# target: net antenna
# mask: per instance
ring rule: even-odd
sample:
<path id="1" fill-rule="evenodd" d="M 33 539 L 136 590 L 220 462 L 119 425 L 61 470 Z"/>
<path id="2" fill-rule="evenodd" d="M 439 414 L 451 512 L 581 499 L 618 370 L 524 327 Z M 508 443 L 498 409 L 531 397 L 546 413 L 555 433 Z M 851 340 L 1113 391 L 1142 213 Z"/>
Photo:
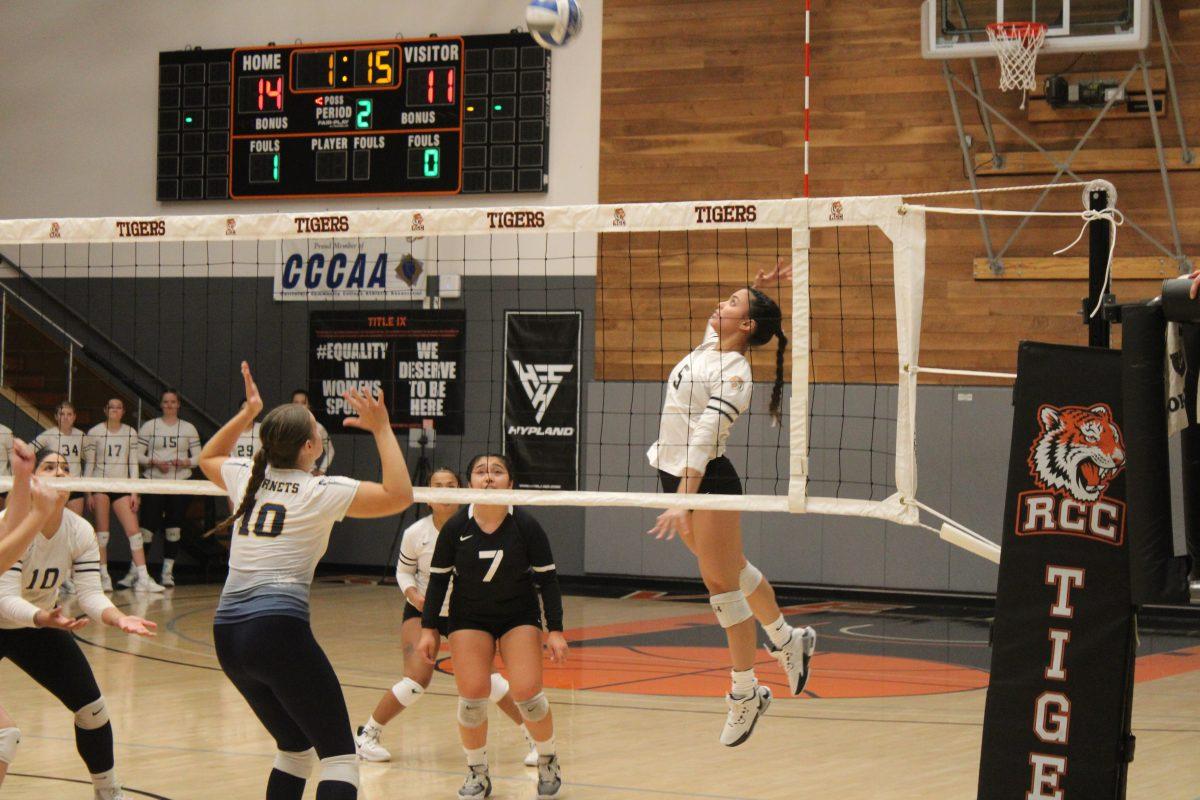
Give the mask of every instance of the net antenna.
<path id="1" fill-rule="evenodd" d="M 998 57 L 1000 65 L 1000 87 L 1002 91 L 1021 90 L 1023 94 L 1020 108 L 1024 110 L 1028 91 L 1036 88 L 1036 60 L 1046 38 L 1047 26 L 1043 23 L 1019 21 L 1007 22 L 989 23 L 986 28 L 990 44 Z"/>

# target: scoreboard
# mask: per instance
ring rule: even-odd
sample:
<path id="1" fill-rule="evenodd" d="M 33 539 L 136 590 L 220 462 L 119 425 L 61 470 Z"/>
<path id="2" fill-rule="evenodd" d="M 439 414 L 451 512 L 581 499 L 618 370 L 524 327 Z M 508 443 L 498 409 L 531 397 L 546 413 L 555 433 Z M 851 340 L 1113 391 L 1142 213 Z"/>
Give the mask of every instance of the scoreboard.
<path id="1" fill-rule="evenodd" d="M 525 33 L 491 35 L 160 52 L 157 199 L 161 201 L 478 193 L 545 192 L 548 187 L 549 54 Z"/>

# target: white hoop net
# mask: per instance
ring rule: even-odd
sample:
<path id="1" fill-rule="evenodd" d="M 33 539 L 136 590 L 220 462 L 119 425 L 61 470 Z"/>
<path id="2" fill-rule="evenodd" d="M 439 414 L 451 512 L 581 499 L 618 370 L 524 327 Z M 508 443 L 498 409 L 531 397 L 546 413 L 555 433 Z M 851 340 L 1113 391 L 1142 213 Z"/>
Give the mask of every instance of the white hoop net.
<path id="1" fill-rule="evenodd" d="M 1037 57 L 1045 39 L 1047 28 L 1045 24 L 1029 22 L 1001 22 L 989 24 L 987 30 L 989 40 L 999 59 L 1001 69 L 1000 88 L 1004 91 L 1020 90 L 1027 91 L 1036 89 L 1036 76 L 1035 72 Z"/>

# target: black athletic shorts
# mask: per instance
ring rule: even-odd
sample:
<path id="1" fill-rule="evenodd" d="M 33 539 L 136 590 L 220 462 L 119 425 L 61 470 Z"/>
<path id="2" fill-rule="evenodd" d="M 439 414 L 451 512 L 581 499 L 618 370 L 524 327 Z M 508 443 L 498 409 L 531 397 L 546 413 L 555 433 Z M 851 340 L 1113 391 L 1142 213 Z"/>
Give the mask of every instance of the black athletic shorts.
<path id="1" fill-rule="evenodd" d="M 68 499 L 68 502 L 72 502 L 78 499 L 86 499 L 86 493 L 82 492 L 71 492 Z"/>
<path id="2" fill-rule="evenodd" d="M 734 467 L 728 458 L 723 455 L 708 462 L 698 492 L 700 494 L 741 495 L 743 491 L 741 481 Z M 678 489 L 681 478 L 659 470 L 660 482 L 664 493 L 675 493 Z"/>
<path id="3" fill-rule="evenodd" d="M 456 617 L 452 614 L 449 620 L 449 632 L 460 630 L 479 630 L 489 633 L 497 642 L 506 632 L 523 625 L 530 625 L 542 630 L 542 620 L 540 611 L 533 610 L 516 615 L 503 617 L 491 617 L 480 615 L 461 615 Z"/>
<path id="4" fill-rule="evenodd" d="M 125 497 L 127 497 L 131 494 L 127 492 L 108 492 L 104 494 L 106 494 L 110 501 L 110 504 L 114 504 L 118 501 Z"/>
<path id="5" fill-rule="evenodd" d="M 402 623 L 414 618 L 419 619 L 422 617 L 422 612 L 406 600 L 402 619 Z M 445 616 L 439 616 L 437 623 L 437 630 L 442 637 L 448 637 L 449 633 L 449 619 Z"/>

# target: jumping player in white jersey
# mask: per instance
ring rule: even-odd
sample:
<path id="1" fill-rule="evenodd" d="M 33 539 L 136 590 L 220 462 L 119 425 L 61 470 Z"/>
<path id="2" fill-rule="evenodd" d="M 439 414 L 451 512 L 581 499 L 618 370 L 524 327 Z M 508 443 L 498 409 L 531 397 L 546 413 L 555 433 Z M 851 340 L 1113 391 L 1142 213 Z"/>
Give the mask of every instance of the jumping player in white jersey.
<path id="1" fill-rule="evenodd" d="M 61 491 L 53 511 L 20 560 L 0 577 L 0 658 L 7 658 L 48 690 L 74 714 L 76 748 L 85 763 L 93 784 L 95 800 L 125 800 L 114 770 L 113 732 L 105 702 L 89 665 L 71 633 L 88 622 L 65 615 L 56 603 L 61 582 L 71 576 L 75 582 L 78 604 L 89 618 L 133 635 L 153 636 L 156 624 L 136 616 L 123 614 L 104 594 L 100 584 L 98 551 L 94 530 L 83 518 L 66 508 L 67 492 Z M 39 453 L 36 475 L 48 477 L 70 477 L 68 462 L 59 453 L 46 449 Z"/>
<path id="2" fill-rule="evenodd" d="M 56 427 L 46 429 L 32 441 L 36 450 L 47 449 L 60 454 L 65 458 L 69 468 L 71 477 L 79 477 L 83 476 L 84 436 L 83 431 L 75 427 L 76 411 L 72 403 L 63 400 L 55 409 Z M 78 515 L 82 515 L 84 510 L 85 494 L 81 492 L 72 492 L 69 497 L 68 508 Z"/>
<path id="3" fill-rule="evenodd" d="M 135 479 L 139 477 L 138 466 L 139 434 L 131 427 L 122 422 L 125 409 L 122 398 L 114 397 L 108 400 L 104 409 L 107 420 L 90 428 L 84 439 L 84 477 L 123 479 Z M 107 593 L 113 590 L 113 584 L 107 568 L 107 547 L 110 536 L 110 512 L 115 515 L 125 532 L 131 550 L 131 569 L 134 575 L 132 587 L 135 591 L 162 592 L 164 588 L 149 575 L 146 565 L 143 539 L 138 522 L 139 496 L 134 492 L 93 492 L 88 495 L 87 504 L 95 522 L 99 549 L 102 586 Z"/>
<path id="4" fill-rule="evenodd" d="M 322 440 L 323 453 L 314 468 L 317 472 L 325 473 L 329 472 L 334 456 L 334 447 L 327 430 L 321 423 L 317 421 L 317 427 Z M 292 402 L 299 404 L 311 412 L 311 407 L 308 392 L 298 388 L 292 392 Z"/>
<path id="5" fill-rule="evenodd" d="M 458 796 L 464 800 L 489 797 L 492 788 L 487 761 L 487 706 L 492 685 L 491 677 L 497 644 L 510 677 L 511 691 L 539 754 L 536 797 L 543 800 L 559 797 L 562 783 L 549 702 L 543 692 L 543 609 L 547 631 L 545 645 L 552 661 L 562 664 L 569 648 L 563 633 L 562 597 L 548 537 L 536 519 L 523 510 L 503 505 L 471 505 L 452 516 L 439 532 L 430 566 L 430 577 L 422 615 L 422 634 L 417 648 L 428 664 L 434 665 L 440 641 L 438 630 L 439 612 L 454 577 L 449 612 L 449 637 L 459 695 L 458 720 L 460 737 L 469 770 Z M 507 457 L 489 453 L 473 457 L 467 471 L 471 489 L 509 489 L 514 482 Z"/>
<path id="6" fill-rule="evenodd" d="M 445 522 L 459 510 L 458 504 L 433 504 L 429 505 L 431 514 L 407 527 L 403 534 L 396 571 L 397 583 L 406 599 L 401 626 L 404 660 L 404 677 L 382 696 L 370 718 L 358 730 L 356 741 L 359 755 L 364 761 L 390 761 L 391 754 L 380 742 L 383 726 L 421 699 L 432 680 L 434 667 L 415 651 L 421 634 L 421 618 L 430 574 L 429 569 L 438 535 Z M 537 766 L 537 752 L 509 690 L 509 682 L 498 672 L 492 671 L 489 698 L 507 716 L 522 729 L 529 747 L 524 763 L 529 767 Z M 460 484 L 456 473 L 448 467 L 440 467 L 430 475 L 429 488 L 459 488 Z M 443 603 L 438 622 L 439 639 L 448 636 L 448 618 L 449 596 Z"/>
<path id="7" fill-rule="evenodd" d="M 11 452 L 13 482 L 6 514 L 0 516 L 0 571 L 6 571 L 16 563 L 28 548 L 56 507 L 59 494 L 52 488 L 31 477 L 35 462 L 33 449 L 20 440 L 14 440 Z M 15 756 L 20 740 L 20 731 L 4 709 L 0 706 L 0 787 Z"/>
<path id="8" fill-rule="evenodd" d="M 778 305 L 757 287 L 771 280 L 790 279 L 791 268 L 781 262 L 771 274 L 760 272 L 753 286 L 740 289 L 718 305 L 708 320 L 704 341 L 672 369 L 667 386 L 658 439 L 647 453 L 650 464 L 659 470 L 663 491 L 694 494 L 742 494 L 741 479 L 724 452 L 731 427 L 750 405 L 753 377 L 745 352 L 777 338 L 776 375 L 770 405 L 773 420 L 780 422 L 784 356 L 787 342 Z M 662 512 L 650 533 L 670 539 L 678 532 L 696 556 L 718 622 L 725 630 L 732 661 L 732 687 L 726 698 L 729 710 L 719 741 L 728 747 L 744 743 L 771 702 L 771 690 L 758 684 L 753 668 L 756 648 L 755 617 L 761 623 L 770 640 L 766 650 L 784 666 L 792 693 L 798 695 L 806 684 L 817 635 L 811 627 L 793 629 L 783 617 L 770 584 L 744 556 L 739 512 L 671 509 Z"/>
<path id="9" fill-rule="evenodd" d="M 203 447 L 199 467 L 212 482 L 228 491 L 237 511 L 209 533 L 232 530 L 228 576 L 216 612 L 213 629 L 215 648 L 221 667 L 275 741 L 278 752 L 266 786 L 266 800 L 301 800 L 314 759 L 321 759 L 316 800 L 355 800 L 358 795 L 358 764 L 348 712 L 336 674 L 313 635 L 309 622 L 309 588 L 317 564 L 326 549 L 333 524 L 345 517 L 374 518 L 401 513 L 412 501 L 412 488 L 401 450 L 391 428 L 383 398 L 352 391 L 342 395 L 357 415 L 344 424 L 372 433 L 380 456 L 382 483 L 311 475 L 323 448 L 312 414 L 297 404 L 280 405 L 265 416 L 261 428 L 262 445 L 252 461 L 229 457 L 238 436 L 262 409 L 262 401 L 247 364 L 241 365 L 247 404 Z"/>
<path id="10" fill-rule="evenodd" d="M 159 398 L 163 416 L 144 422 L 139 431 L 140 449 L 139 462 L 143 469 L 143 478 L 185 480 L 191 477 L 201 450 L 200 436 L 193 424 L 179 418 L 181 403 L 178 392 L 173 389 L 166 389 Z M 155 534 L 162 532 L 164 541 L 161 584 L 169 588 L 175 585 L 173 569 L 180 545 L 184 515 L 191 498 L 186 495 L 148 494 L 142 504 L 141 523 L 143 536 L 147 546 Z M 120 585 L 127 585 L 124 578 Z"/>

